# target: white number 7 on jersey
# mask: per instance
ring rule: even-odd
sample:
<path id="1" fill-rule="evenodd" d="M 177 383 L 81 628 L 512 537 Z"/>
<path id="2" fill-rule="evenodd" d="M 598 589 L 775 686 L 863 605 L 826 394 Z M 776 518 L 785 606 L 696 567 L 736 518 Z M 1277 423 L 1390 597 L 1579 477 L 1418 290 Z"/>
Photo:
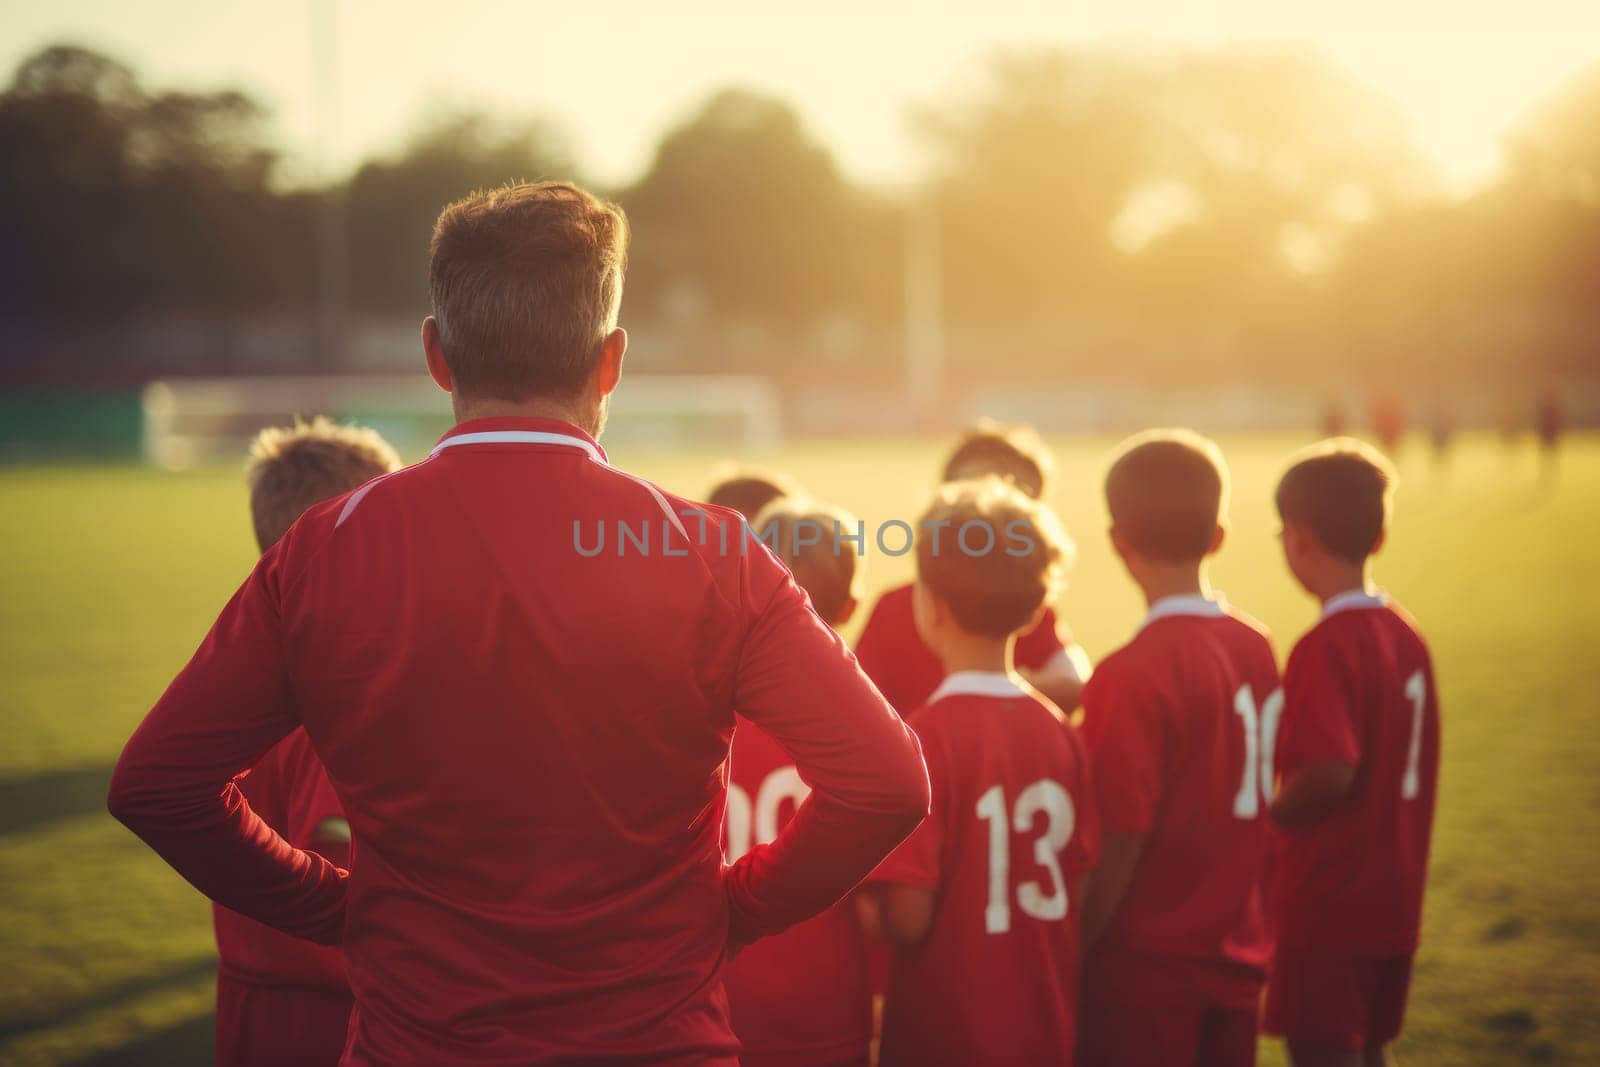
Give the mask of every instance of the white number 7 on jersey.
<path id="1" fill-rule="evenodd" d="M 1422 730 L 1426 703 L 1426 680 L 1423 672 L 1417 669 L 1408 679 L 1405 685 L 1405 693 L 1412 703 L 1413 712 L 1407 761 L 1402 779 L 1401 794 L 1403 799 L 1414 799 L 1420 794 L 1420 765 Z"/>
<path id="2" fill-rule="evenodd" d="M 1234 800 L 1234 814 L 1237 818 L 1252 819 L 1258 816 L 1262 799 L 1270 802 L 1274 785 L 1274 753 L 1278 726 L 1284 704 L 1284 695 L 1281 689 L 1274 690 L 1261 705 L 1258 713 L 1251 685 L 1244 685 L 1236 693 L 1233 710 L 1241 718 L 1244 730 L 1245 756 L 1241 782 Z"/>

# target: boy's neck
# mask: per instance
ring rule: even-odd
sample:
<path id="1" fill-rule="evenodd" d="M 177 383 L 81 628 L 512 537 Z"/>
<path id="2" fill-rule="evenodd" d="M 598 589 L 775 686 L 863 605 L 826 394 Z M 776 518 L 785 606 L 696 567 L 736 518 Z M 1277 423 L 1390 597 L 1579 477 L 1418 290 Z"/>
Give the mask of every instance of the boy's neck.
<path id="1" fill-rule="evenodd" d="M 1325 571 L 1316 577 L 1316 587 L 1308 590 L 1324 605 L 1335 596 L 1355 590 L 1371 591 L 1373 587 L 1371 583 L 1369 561 L 1364 560 L 1359 563 L 1348 563 L 1341 561 L 1329 565 Z"/>
<path id="2" fill-rule="evenodd" d="M 1158 601 L 1172 596 L 1200 596 L 1210 598 L 1212 594 L 1205 560 L 1191 562 L 1175 563 L 1158 563 L 1144 562 L 1135 578 L 1145 597 L 1148 607 L 1153 608 Z"/>
<path id="3" fill-rule="evenodd" d="M 962 671 L 974 671 L 1008 673 L 1013 670 L 1013 657 L 1014 635 L 1006 638 L 995 638 L 984 635 L 965 633 L 949 637 L 937 652 L 946 676 Z"/>

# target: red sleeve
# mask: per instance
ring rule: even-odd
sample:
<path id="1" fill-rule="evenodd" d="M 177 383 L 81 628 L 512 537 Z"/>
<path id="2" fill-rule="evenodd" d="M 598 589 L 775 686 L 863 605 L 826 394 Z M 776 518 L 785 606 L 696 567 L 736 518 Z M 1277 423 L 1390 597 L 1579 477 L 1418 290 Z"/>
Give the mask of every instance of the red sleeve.
<path id="1" fill-rule="evenodd" d="M 108 799 L 109 810 L 197 888 L 221 905 L 284 931 L 329 945 L 342 940 L 346 874 L 321 857 L 295 848 L 253 812 L 233 780 L 299 725 L 282 656 L 277 605 L 278 551 L 269 552 L 225 608 L 196 653 L 130 739 L 113 773 Z"/>
<path id="2" fill-rule="evenodd" d="M 903 689 L 897 682 L 897 667 L 903 660 L 903 649 L 896 648 L 895 629 L 885 608 L 888 596 L 882 596 L 875 604 L 857 641 L 855 653 L 862 669 L 893 707 L 900 709 L 905 695 Z M 913 710 L 905 707 L 906 712 Z"/>
<path id="3" fill-rule="evenodd" d="M 1084 872 L 1090 871 L 1097 865 L 1101 849 L 1101 825 L 1093 775 L 1088 758 L 1076 729 L 1069 724 L 1064 726 L 1069 733 L 1078 768 L 1078 774 L 1073 793 L 1075 810 L 1074 839 Z"/>
<path id="4" fill-rule="evenodd" d="M 937 890 L 941 883 L 941 858 L 944 841 L 944 827 L 949 805 L 949 776 L 943 748 L 938 737 L 924 728 L 917 731 L 926 760 L 931 789 L 931 808 L 929 816 L 870 876 L 873 881 L 893 883 L 931 890 Z"/>
<path id="5" fill-rule="evenodd" d="M 1326 642 L 1302 643 L 1291 656 L 1284 677 L 1284 706 L 1274 756 L 1277 773 L 1289 775 L 1319 763 L 1342 763 L 1359 766 L 1362 750 L 1361 725 L 1358 713 L 1360 703 L 1351 672 L 1335 657 L 1333 648 Z"/>
<path id="6" fill-rule="evenodd" d="M 1152 693 L 1125 672 L 1101 670 L 1093 676 L 1084 690 L 1082 736 L 1088 752 L 1099 825 L 1104 831 L 1126 834 L 1145 834 L 1152 828 L 1162 797 L 1166 738 L 1159 705 Z"/>
<path id="7" fill-rule="evenodd" d="M 300 727 L 280 742 L 244 780 L 245 797 L 267 821 L 279 829 L 289 843 L 300 848 L 311 848 L 317 826 L 329 819 L 344 819 L 344 812 L 325 770 L 304 730 Z M 268 770 L 279 778 L 284 817 L 276 821 L 261 805 L 248 783 Z"/>
<path id="8" fill-rule="evenodd" d="M 747 597 L 759 607 L 747 630 L 735 681 L 734 702 L 741 714 L 758 725 L 789 754 L 812 793 L 773 842 L 753 848 L 725 871 L 725 888 L 731 912 L 731 938 L 742 943 L 778 931 L 824 910 L 843 896 L 926 817 L 930 786 L 917 739 L 864 675 L 836 633 L 815 614 L 785 568 L 763 548 L 756 549 L 745 562 Z"/>
<path id="9" fill-rule="evenodd" d="M 1044 667 L 1057 655 L 1065 651 L 1065 645 L 1059 631 L 1059 623 L 1053 609 L 1047 607 L 1044 615 L 1034 628 L 1018 638 L 1014 651 L 1014 658 L 1017 665 L 1030 670 L 1037 670 Z"/>

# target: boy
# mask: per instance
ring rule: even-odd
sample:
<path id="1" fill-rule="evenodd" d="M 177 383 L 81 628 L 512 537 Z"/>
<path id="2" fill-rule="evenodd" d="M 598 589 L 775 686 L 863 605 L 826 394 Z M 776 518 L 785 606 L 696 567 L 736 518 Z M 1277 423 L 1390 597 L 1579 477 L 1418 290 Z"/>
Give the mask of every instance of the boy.
<path id="1" fill-rule="evenodd" d="M 800 487 L 793 480 L 782 474 L 753 467 L 739 467 L 717 481 L 707 497 L 707 502 L 716 506 L 730 508 L 740 513 L 747 522 L 753 522 L 760 513 L 770 505 L 783 498 L 801 495 Z"/>
<path id="2" fill-rule="evenodd" d="M 1370 558 L 1384 543 L 1394 474 L 1391 465 L 1371 447 L 1346 439 L 1326 442 L 1301 455 L 1280 480 L 1276 495 L 1286 561 L 1298 584 L 1322 603 L 1322 620 L 1295 645 L 1285 672 L 1285 701 L 1275 749 L 1279 784 L 1270 812 L 1274 824 L 1273 924 L 1277 948 L 1268 986 L 1264 1025 L 1268 1033 L 1284 1036 L 1296 1067 L 1375 1066 L 1386 1062 L 1385 1046 L 1400 1034 L 1418 936 L 1438 774 L 1440 722 L 1431 658 L 1413 620 L 1370 583 Z"/>
<path id="3" fill-rule="evenodd" d="M 215 934 L 219 950 L 216 1055 L 218 1067 L 249 1067 L 293 1063 L 314 1067 L 338 1063 L 344 1047 L 352 1002 L 341 950 L 317 945 L 280 932 L 213 904 Z M 252 442 L 247 478 L 254 531 L 263 554 L 277 542 L 305 509 L 400 467 L 395 451 L 373 430 L 337 425 L 321 417 L 289 428 L 267 428 Z M 314 850 L 341 866 L 349 866 L 350 831 L 332 787 L 302 727 L 280 742 L 237 784 L 256 812 L 293 845 Z"/>
<path id="4" fill-rule="evenodd" d="M 946 674 L 934 652 L 922 640 L 913 619 L 911 583 L 884 592 L 875 606 L 858 641 L 856 652 L 863 669 L 897 710 L 904 714 L 924 704 Z M 1047 448 L 1030 426 L 1007 426 L 983 418 L 957 442 L 943 469 L 943 483 L 995 476 L 1009 482 L 1031 499 L 1041 500 L 1053 465 Z M 1054 611 L 1047 605 L 1040 620 L 1016 640 L 1015 655 L 1018 673 L 1064 711 L 1077 707 L 1084 680 L 1090 675 L 1089 658 L 1069 634 L 1063 640 Z"/>
<path id="5" fill-rule="evenodd" d="M 897 946 L 884 1013 L 880 1064 L 1072 1063 L 1079 982 L 1078 932 L 1082 882 L 1097 852 L 1097 825 L 1084 754 L 1062 711 L 1027 687 L 1012 668 L 1016 636 L 1038 623 L 1072 547 L 1052 514 L 1012 485 L 992 478 L 941 487 L 918 535 L 914 600 L 917 631 L 948 671 L 928 703 L 907 717 L 922 743 L 933 788 L 932 812 L 922 826 L 876 870 L 856 900 L 864 927 Z"/>
<path id="6" fill-rule="evenodd" d="M 743 1046 L 741 1061 L 746 1067 L 827 1067 L 831 1065 L 867 1067 L 872 1033 L 871 993 L 865 942 L 847 899 L 820 915 L 744 948 L 723 970 L 732 1024 Z M 851 535 L 858 522 L 837 508 L 786 496 L 768 505 L 751 524 L 789 569 L 821 618 L 837 629 L 845 624 L 857 608 L 862 569 Z M 756 724 L 739 717 L 732 744 L 724 835 L 726 860 L 733 864 L 755 844 L 770 843 L 809 793 L 790 756 Z"/>
<path id="7" fill-rule="evenodd" d="M 1222 455 L 1212 442 L 1189 431 L 1158 431 L 1136 436 L 1120 448 L 1105 480 L 1111 542 L 1150 608 L 1134 638 L 1102 663 L 1084 692 L 1083 737 L 1092 762 L 1104 837 L 1103 855 L 1084 902 L 1085 1002 L 1080 1050 L 1087 1065 L 1187 1067 L 1254 1064 L 1259 995 L 1269 954 L 1260 883 L 1266 840 L 1264 768 L 1281 695 L 1274 652 L 1265 631 L 1210 592 L 1206 561 L 1224 542 L 1227 481 Z"/>

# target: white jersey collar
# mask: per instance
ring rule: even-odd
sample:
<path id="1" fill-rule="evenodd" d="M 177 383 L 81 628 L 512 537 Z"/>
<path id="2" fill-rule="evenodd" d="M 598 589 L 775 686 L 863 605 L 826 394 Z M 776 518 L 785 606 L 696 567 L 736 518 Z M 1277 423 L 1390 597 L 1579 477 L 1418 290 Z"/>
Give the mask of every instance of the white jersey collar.
<path id="1" fill-rule="evenodd" d="M 946 697 L 964 695 L 1007 698 L 1027 695 L 1026 691 L 1019 685 L 1013 675 L 1007 672 L 995 671 L 963 670 L 947 675 L 928 700 L 930 704 Z"/>
<path id="2" fill-rule="evenodd" d="M 1383 608 L 1388 606 L 1389 598 L 1383 590 L 1369 590 L 1365 588 L 1357 588 L 1340 593 L 1330 598 L 1324 603 L 1321 615 L 1324 619 L 1344 611 Z"/>
<path id="3" fill-rule="evenodd" d="M 446 437 L 437 444 L 430 455 L 436 455 L 446 448 L 461 445 L 486 444 L 539 444 L 567 446 L 577 448 L 585 452 L 596 461 L 606 463 L 606 458 L 595 443 L 579 436 L 555 432 L 523 430 L 493 430 L 462 433 Z"/>
<path id="4" fill-rule="evenodd" d="M 1183 616 L 1219 618 L 1227 614 L 1227 602 L 1221 594 L 1208 597 L 1197 594 L 1182 594 L 1160 598 L 1152 605 L 1140 628 L 1141 629 L 1163 618 Z"/>

